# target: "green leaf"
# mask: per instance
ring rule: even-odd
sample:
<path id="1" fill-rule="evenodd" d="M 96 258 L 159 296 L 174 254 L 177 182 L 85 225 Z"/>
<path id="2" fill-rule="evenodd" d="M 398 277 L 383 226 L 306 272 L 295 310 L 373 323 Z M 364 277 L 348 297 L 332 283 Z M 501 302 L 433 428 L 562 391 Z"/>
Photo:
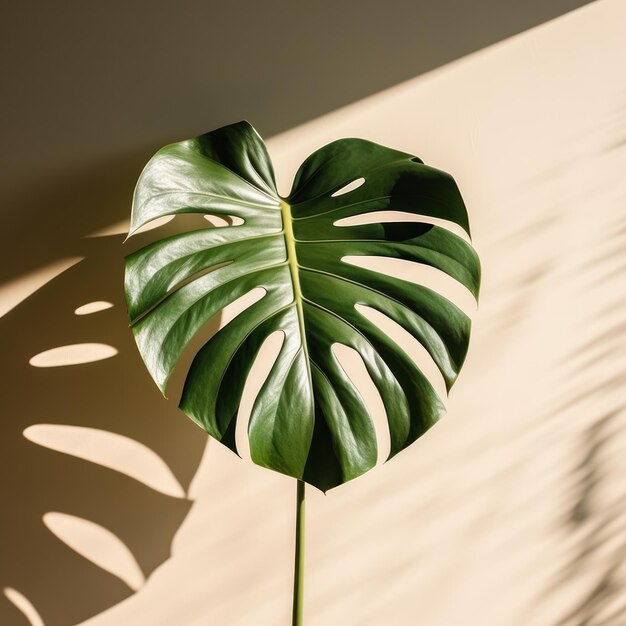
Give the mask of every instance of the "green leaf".
<path id="1" fill-rule="evenodd" d="M 422 344 L 437 365 L 449 389 L 455 381 L 467 352 L 471 320 L 446 298 L 427 288 L 343 261 L 348 256 L 392 257 L 430 266 L 456 279 L 477 297 L 480 279 L 480 264 L 472 246 L 446 228 L 425 222 L 336 225 L 342 219 L 388 210 L 447 220 L 469 232 L 467 213 L 456 184 L 450 176 L 423 164 L 419 158 L 360 139 L 340 139 L 316 151 L 301 165 L 288 198 L 279 197 L 269 156 L 261 138 L 246 121 L 162 149 L 149 161 L 138 182 L 133 203 L 131 232 L 162 216 L 184 213 L 236 216 L 243 220 L 242 225 L 189 231 L 157 241 L 127 257 L 125 289 L 132 330 L 148 370 L 163 393 L 177 361 L 193 337 L 221 309 L 257 287 L 265 290 L 264 296 L 221 329 L 198 351 L 187 376 L 179 407 L 212 436 L 236 452 L 235 431 L 238 410 L 247 377 L 258 352 L 269 335 L 280 330 L 285 336 L 277 358 L 254 403 L 247 433 L 253 461 L 326 490 L 357 477 L 376 465 L 377 444 L 373 422 L 363 401 L 330 348 L 339 343 L 358 351 L 386 409 L 393 455 L 407 447 L 441 417 L 444 405 L 432 386 L 405 351 L 360 312 L 355 305 L 370 306 L 399 324 Z M 336 193 L 360 177 L 366 182 L 348 193 Z"/>

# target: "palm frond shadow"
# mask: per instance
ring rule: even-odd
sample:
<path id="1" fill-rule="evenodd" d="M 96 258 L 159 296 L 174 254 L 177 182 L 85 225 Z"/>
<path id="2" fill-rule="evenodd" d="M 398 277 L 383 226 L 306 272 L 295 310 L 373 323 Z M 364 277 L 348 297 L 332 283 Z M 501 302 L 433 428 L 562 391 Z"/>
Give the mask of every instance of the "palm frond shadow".
<path id="1" fill-rule="evenodd" d="M 552 419 L 559 421 L 573 419 L 581 420 L 587 424 L 578 434 L 575 450 L 577 462 L 569 470 L 560 530 L 567 546 L 562 564 L 551 585 L 547 586 L 538 602 L 547 601 L 573 584 L 578 591 L 554 626 L 622 626 L 626 610 L 626 598 L 623 592 L 626 579 L 626 491 L 623 486 L 622 458 L 626 439 L 626 406 L 623 395 L 626 384 L 626 376 L 619 364 L 626 342 L 622 280 L 623 274 L 615 271 L 615 260 L 623 265 L 626 219 L 620 217 L 609 225 L 606 244 L 591 260 L 588 269 L 594 280 L 582 282 L 592 298 L 594 286 L 602 289 L 605 295 L 589 322 L 590 331 L 573 340 L 569 354 L 560 365 L 564 377 L 580 381 L 577 391 L 573 393 L 552 412 Z"/>

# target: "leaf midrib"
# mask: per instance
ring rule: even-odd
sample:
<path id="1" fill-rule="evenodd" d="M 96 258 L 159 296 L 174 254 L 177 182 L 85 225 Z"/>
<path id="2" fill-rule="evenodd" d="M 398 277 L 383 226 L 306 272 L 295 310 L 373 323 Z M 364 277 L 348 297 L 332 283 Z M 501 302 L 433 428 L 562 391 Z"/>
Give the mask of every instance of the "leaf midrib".
<path id="1" fill-rule="evenodd" d="M 287 259 L 287 263 L 289 267 L 292 283 L 302 347 L 305 359 L 310 388 L 312 389 L 312 379 L 306 333 L 303 308 L 302 304 L 303 299 L 299 273 L 299 266 L 297 258 L 296 245 L 296 240 L 293 229 L 293 219 L 290 205 L 283 199 L 281 199 L 280 207 L 283 224 L 282 230 L 285 240 Z"/>

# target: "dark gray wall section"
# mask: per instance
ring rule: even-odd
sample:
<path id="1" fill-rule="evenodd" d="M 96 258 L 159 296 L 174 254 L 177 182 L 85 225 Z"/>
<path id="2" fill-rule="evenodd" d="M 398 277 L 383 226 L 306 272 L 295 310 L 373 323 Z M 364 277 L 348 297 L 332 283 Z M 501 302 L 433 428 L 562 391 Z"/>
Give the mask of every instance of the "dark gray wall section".
<path id="1" fill-rule="evenodd" d="M 266 137 L 407 79 L 588 3 L 584 0 L 358 0 L 268 0 L 180 1 L 40 2 L 6 2 L 1 20 L 3 143 L 11 152 L 1 178 L 29 175 L 45 163 L 67 164 L 165 141 L 184 138 L 247 117 Z"/>

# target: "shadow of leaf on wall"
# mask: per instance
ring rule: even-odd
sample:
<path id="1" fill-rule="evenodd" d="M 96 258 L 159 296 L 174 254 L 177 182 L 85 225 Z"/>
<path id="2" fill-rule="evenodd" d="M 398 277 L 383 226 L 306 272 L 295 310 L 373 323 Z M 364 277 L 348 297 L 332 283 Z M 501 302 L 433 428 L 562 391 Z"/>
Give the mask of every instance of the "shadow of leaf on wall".
<path id="1" fill-rule="evenodd" d="M 29 215 L 33 227 L 2 234 L 3 254 L 17 273 L 27 276 L 36 290 L 0 317 L 0 341 L 3 353 L 3 419 L 0 425 L 4 515 L 0 516 L 0 569 L 0 623 L 64 626 L 85 620 L 130 596 L 170 554 L 172 540 L 192 505 L 185 493 L 198 467 L 207 437 L 177 410 L 176 397 L 166 403 L 145 372 L 128 327 L 123 297 L 123 256 L 128 253 L 122 233 L 90 238 L 90 233 L 124 219 L 129 212 L 132 181 L 139 170 L 133 160 L 130 167 L 117 167 L 118 176 L 99 178 L 98 171 L 89 178 L 70 179 L 49 195 L 43 185 L 12 205 L 16 214 Z M 73 260 L 59 267 L 56 276 L 41 286 L 29 273 L 69 257 Z M 16 229 L 24 218 L 12 217 Z M 5 264 L 3 283 L 10 275 Z"/>

